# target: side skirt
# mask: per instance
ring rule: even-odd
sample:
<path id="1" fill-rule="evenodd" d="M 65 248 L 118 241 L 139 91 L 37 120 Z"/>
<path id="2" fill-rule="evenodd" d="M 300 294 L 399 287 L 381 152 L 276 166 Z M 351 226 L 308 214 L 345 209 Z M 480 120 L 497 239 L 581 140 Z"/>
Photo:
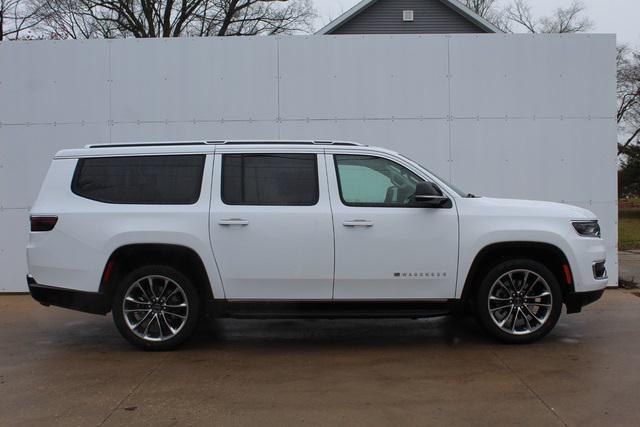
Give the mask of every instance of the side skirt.
<path id="1" fill-rule="evenodd" d="M 288 301 L 272 300 L 268 301 L 222 300 L 215 300 L 209 303 L 209 313 L 213 318 L 261 319 L 296 319 L 317 318 L 328 319 L 351 318 L 422 318 L 435 317 L 457 313 L 461 310 L 462 305 L 459 300 L 423 300 L 385 301 Z"/>

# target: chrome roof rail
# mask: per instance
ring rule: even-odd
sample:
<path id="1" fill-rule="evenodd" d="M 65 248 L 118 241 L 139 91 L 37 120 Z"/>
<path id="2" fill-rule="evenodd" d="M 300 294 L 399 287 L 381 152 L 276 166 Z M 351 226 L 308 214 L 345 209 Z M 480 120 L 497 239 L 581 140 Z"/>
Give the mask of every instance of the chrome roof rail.
<path id="1" fill-rule="evenodd" d="M 134 147 L 142 147 L 165 146 L 185 146 L 202 145 L 206 145 L 206 141 L 167 141 L 165 142 L 134 142 L 126 143 L 128 142 L 118 143 L 104 143 L 84 145 L 86 146 L 83 148 L 111 148 Z"/>
<path id="2" fill-rule="evenodd" d="M 357 142 L 347 141 L 315 140 L 209 140 L 205 141 L 174 141 L 152 142 L 134 142 L 89 144 L 84 148 L 113 148 L 136 147 L 171 146 L 217 145 L 322 145 L 345 146 L 366 146 Z"/>
<path id="3" fill-rule="evenodd" d="M 226 140 L 222 141 L 207 141 L 208 144 L 233 145 L 333 145 L 356 146 L 364 146 L 364 144 L 348 141 L 315 140 Z"/>

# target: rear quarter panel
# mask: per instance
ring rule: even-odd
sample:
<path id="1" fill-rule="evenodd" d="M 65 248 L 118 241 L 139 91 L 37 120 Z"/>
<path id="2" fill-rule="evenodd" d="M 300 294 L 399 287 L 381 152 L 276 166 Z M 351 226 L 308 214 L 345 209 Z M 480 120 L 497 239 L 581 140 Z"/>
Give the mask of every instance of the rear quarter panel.
<path id="1" fill-rule="evenodd" d="M 31 214 L 52 214 L 58 216 L 58 222 L 52 232 L 31 232 L 27 249 L 29 273 L 33 275 L 39 283 L 88 292 L 97 292 L 106 262 L 114 251 L 124 245 L 146 243 L 170 244 L 181 245 L 192 249 L 200 256 L 209 276 L 215 297 L 224 297 L 224 292 L 210 245 L 208 224 L 213 156 L 208 155 L 205 165 L 200 197 L 194 205 L 143 205 L 102 203 L 77 196 L 71 192 L 71 182 L 77 159 L 57 159 L 53 161 Z"/>

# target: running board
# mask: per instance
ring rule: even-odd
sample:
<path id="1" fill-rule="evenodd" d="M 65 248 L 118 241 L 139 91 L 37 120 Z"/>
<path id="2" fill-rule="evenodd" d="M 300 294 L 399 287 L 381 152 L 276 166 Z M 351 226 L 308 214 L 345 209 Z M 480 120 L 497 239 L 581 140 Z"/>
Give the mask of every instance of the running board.
<path id="1" fill-rule="evenodd" d="M 209 304 L 209 312 L 213 317 L 222 318 L 255 319 L 302 319 L 317 318 L 328 319 L 351 318 L 424 318 L 441 316 L 456 313 L 459 306 L 459 300 L 384 301 L 250 301 L 228 300 L 215 300 Z"/>

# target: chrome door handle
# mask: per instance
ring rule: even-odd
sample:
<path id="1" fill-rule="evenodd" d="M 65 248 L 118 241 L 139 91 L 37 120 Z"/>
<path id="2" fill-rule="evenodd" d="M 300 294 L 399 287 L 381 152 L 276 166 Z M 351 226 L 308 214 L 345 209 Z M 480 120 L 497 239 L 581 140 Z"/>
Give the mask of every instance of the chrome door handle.
<path id="1" fill-rule="evenodd" d="M 372 227 L 373 225 L 373 221 L 360 219 L 355 219 L 357 220 L 345 221 L 344 220 L 343 225 L 349 227 Z"/>
<path id="2" fill-rule="evenodd" d="M 229 226 L 236 225 L 245 226 L 249 224 L 248 220 L 233 218 L 229 218 L 231 219 L 222 219 L 218 221 L 218 224 L 224 226 Z"/>

